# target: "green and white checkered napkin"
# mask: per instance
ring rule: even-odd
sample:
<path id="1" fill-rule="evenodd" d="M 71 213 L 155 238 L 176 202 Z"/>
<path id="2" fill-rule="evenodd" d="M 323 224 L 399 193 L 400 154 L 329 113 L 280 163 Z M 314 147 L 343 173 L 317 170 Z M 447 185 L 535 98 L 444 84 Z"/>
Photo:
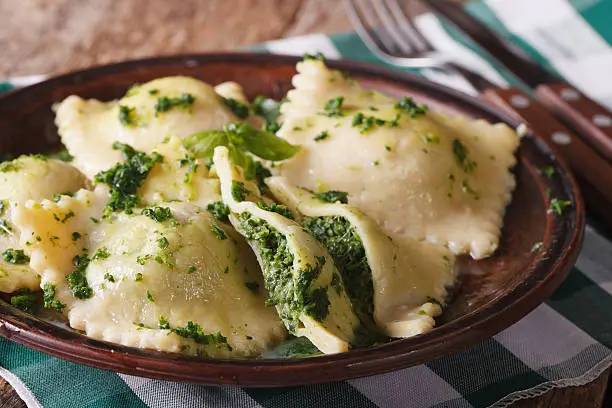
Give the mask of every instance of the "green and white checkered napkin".
<path id="1" fill-rule="evenodd" d="M 210 387 L 153 380 L 103 371 L 63 361 L 0 339 L 0 375 L 9 381 L 30 407 L 191 407 L 330 407 L 371 408 L 480 407 L 504 407 L 517 400 L 536 396 L 552 388 L 580 385 L 590 382 L 612 364 L 612 243 L 592 224 L 587 227 L 584 246 L 576 267 L 562 286 L 549 300 L 512 327 L 473 347 L 430 363 L 382 375 L 323 385 L 272 389 L 244 389 L 233 387 Z M 468 10 L 523 47 L 541 63 L 557 71 L 593 98 L 612 107 L 612 0 L 489 0 L 468 5 Z M 513 82 L 509 75 L 477 52 L 471 43 L 429 13 L 420 17 L 416 22 L 435 47 L 501 85 Z M 353 33 L 335 36 L 313 35 L 272 42 L 259 46 L 256 50 L 301 55 L 307 52 L 321 51 L 330 59 L 342 57 L 380 63 Z M 433 80 L 473 93 L 473 89 L 461 78 L 420 69 L 421 74 Z M 42 75 L 0 83 L 0 91 L 42 80 Z"/>

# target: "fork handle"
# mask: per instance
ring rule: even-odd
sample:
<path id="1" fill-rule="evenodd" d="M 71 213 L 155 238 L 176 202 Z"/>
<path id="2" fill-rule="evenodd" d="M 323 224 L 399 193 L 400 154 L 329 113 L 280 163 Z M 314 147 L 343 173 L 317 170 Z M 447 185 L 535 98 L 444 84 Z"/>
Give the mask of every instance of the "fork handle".
<path id="1" fill-rule="evenodd" d="M 545 140 L 555 153 L 566 161 L 580 180 L 589 184 L 588 191 L 596 190 L 599 196 L 606 201 L 608 205 L 612 205 L 612 164 L 600 156 L 595 149 L 585 143 L 563 124 L 556 119 L 542 104 L 532 99 L 519 89 L 515 88 L 502 89 L 496 88 L 490 88 L 482 92 L 483 99 L 494 104 L 511 116 L 518 120 L 525 122 L 533 132 Z"/>
<path id="2" fill-rule="evenodd" d="M 612 113 L 582 93 L 571 85 L 566 83 L 560 82 L 556 83 L 539 85 L 536 89 L 536 96 L 538 100 L 557 116 L 572 128 L 589 143 L 596 147 L 601 154 L 612 160 Z"/>

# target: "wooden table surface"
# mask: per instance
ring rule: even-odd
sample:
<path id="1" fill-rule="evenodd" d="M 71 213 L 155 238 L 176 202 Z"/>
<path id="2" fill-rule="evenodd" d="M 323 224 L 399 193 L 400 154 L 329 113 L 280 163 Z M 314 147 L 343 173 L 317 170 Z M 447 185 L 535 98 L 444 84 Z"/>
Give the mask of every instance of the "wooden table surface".
<path id="1" fill-rule="evenodd" d="M 95 65 L 149 56 L 218 50 L 229 50 L 256 44 L 263 41 L 304 34 L 349 31 L 351 27 L 341 1 L 315 0 L 183 0 L 175 2 L 164 0 L 0 0 L 0 13 L 2 20 L 0 27 L 0 42 L 2 53 L 0 60 L 0 77 L 40 74 L 54 74 Z M 553 390 L 537 398 L 520 401 L 514 404 L 513 408 L 597 408 L 612 405 L 612 398 L 605 396 L 610 372 L 608 369 L 600 378 L 585 386 Z M 25 406 L 10 385 L 0 379 L 0 408 L 12 408 Z"/>

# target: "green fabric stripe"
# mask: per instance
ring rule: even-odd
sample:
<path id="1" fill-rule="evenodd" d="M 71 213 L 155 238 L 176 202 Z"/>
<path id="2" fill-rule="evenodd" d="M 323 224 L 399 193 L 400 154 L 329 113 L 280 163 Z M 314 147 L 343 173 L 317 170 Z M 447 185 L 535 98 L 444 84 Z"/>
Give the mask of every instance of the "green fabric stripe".
<path id="1" fill-rule="evenodd" d="M 0 93 L 6 92 L 12 89 L 13 89 L 13 85 L 7 82 L 0 82 Z"/>
<path id="2" fill-rule="evenodd" d="M 0 365 L 15 374 L 27 385 L 43 406 L 50 408 L 54 407 L 71 408 L 92 407 L 109 408 L 114 407 L 137 408 L 146 408 L 145 404 L 140 400 L 117 374 L 69 362 L 40 353 L 4 339 L 0 339 Z"/>
<path id="3" fill-rule="evenodd" d="M 367 399 L 363 394 L 346 382 L 337 382 L 335 383 L 327 383 L 313 386 L 293 387 L 270 389 L 245 389 L 244 391 L 262 406 L 266 408 L 284 408 L 288 407 L 295 408 L 325 407 L 342 408 L 378 408 L 376 404 Z"/>
<path id="4" fill-rule="evenodd" d="M 432 370 L 454 388 L 471 404 L 477 408 L 487 406 L 515 391 L 533 387 L 547 380 L 532 370 L 507 349 L 493 339 L 487 339 L 477 345 L 454 354 L 426 364 Z M 500 370 L 500 362 L 503 362 L 504 370 Z"/>
<path id="5" fill-rule="evenodd" d="M 605 317 L 605 311 L 612 311 L 612 297 L 595 283 L 589 279 L 576 268 L 574 268 L 562 285 L 546 303 L 558 312 L 596 340 L 612 350 L 612 319 Z M 596 312 L 601 310 L 601 314 Z"/>
<path id="6" fill-rule="evenodd" d="M 396 69 L 419 74 L 421 70 L 410 68 L 404 68 L 389 64 L 377 58 L 367 47 L 355 33 L 348 33 L 344 34 L 340 34 L 329 37 L 330 39 L 341 55 L 344 58 L 374 63 Z"/>
<path id="7" fill-rule="evenodd" d="M 517 86 L 515 79 L 506 69 L 487 54 L 467 36 L 460 31 L 454 26 L 441 19 L 440 20 L 443 28 L 447 33 L 450 36 L 459 44 L 477 54 L 496 70 L 502 77 L 512 85 Z"/>
<path id="8" fill-rule="evenodd" d="M 557 72 L 547 59 L 528 43 L 518 36 L 514 34 L 509 30 L 489 7 L 483 1 L 479 1 L 466 5 L 465 10 L 483 22 L 491 29 L 512 42 L 521 48 L 526 52 L 538 63 L 555 72 Z"/>
<path id="9" fill-rule="evenodd" d="M 592 344 L 581 351 L 577 354 L 558 364 L 547 366 L 537 370 L 539 374 L 546 378 L 554 380 L 561 379 L 571 379 L 576 376 L 576 373 L 585 373 L 597 365 L 598 363 L 610 358 L 610 352 L 607 348 L 600 344 Z"/>
<path id="10" fill-rule="evenodd" d="M 580 14 L 601 36 L 605 40 L 612 46 L 612 2 L 603 0 L 569 0 L 570 3 Z"/>

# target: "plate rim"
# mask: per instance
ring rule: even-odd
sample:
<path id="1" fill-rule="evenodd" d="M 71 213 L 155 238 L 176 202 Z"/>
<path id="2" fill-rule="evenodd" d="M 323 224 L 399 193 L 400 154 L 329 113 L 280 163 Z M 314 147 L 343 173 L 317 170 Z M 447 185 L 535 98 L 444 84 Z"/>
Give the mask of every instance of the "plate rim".
<path id="1" fill-rule="evenodd" d="M 52 325 L 0 301 L 0 335 L 24 346 L 70 361 L 108 370 L 153 378 L 213 385 L 230 384 L 251 387 L 268 387 L 310 384 L 349 379 L 386 372 L 430 361 L 427 357 L 448 355 L 488 338 L 519 320 L 548 298 L 563 281 L 576 261 L 584 233 L 585 222 L 584 207 L 577 184 L 564 161 L 540 138 L 529 131 L 523 140 L 533 140 L 541 154 L 547 155 L 560 171 L 559 175 L 562 187 L 572 198 L 574 204 L 570 210 L 576 227 L 570 230 L 564 229 L 563 239 L 551 244 L 564 248 L 557 257 L 540 261 L 526 280 L 495 302 L 490 302 L 471 312 L 418 337 L 419 349 L 410 348 L 415 338 L 404 339 L 371 348 L 353 350 L 347 353 L 299 359 L 207 360 L 178 356 L 167 359 L 169 353 L 159 353 L 119 345 L 85 337 L 79 343 L 56 336 Z M 242 52 L 216 52 L 210 53 L 188 54 L 129 60 L 112 64 L 100 65 L 59 75 L 30 86 L 18 89 L 0 97 L 0 118 L 10 112 L 10 104 L 5 102 L 27 97 L 29 93 L 68 83 L 74 84 L 115 73 L 150 65 L 176 65 L 182 62 L 185 67 L 216 62 L 259 64 L 264 63 L 296 64 L 302 57 L 273 54 Z M 329 59 L 325 63 L 331 68 L 363 73 L 410 85 L 427 93 L 436 93 L 456 102 L 470 106 L 515 128 L 520 124 L 504 113 L 471 96 L 431 81 L 415 74 L 371 63 L 346 59 L 333 60 Z M 558 216 L 548 220 L 545 236 L 550 237 L 550 229 L 561 228 L 567 223 Z M 283 378 L 283 382 L 266 380 L 259 377 L 265 372 Z M 228 375 L 233 370 L 242 370 L 239 377 Z M 319 374 L 305 379 L 304 374 L 315 373 Z M 336 373 L 325 375 L 332 366 Z M 339 376 L 338 369 L 340 365 L 345 369 Z M 300 373 L 292 380 L 289 375 Z M 59 327 L 71 336 L 75 334 Z M 162 361 L 157 354 L 166 356 Z"/>

